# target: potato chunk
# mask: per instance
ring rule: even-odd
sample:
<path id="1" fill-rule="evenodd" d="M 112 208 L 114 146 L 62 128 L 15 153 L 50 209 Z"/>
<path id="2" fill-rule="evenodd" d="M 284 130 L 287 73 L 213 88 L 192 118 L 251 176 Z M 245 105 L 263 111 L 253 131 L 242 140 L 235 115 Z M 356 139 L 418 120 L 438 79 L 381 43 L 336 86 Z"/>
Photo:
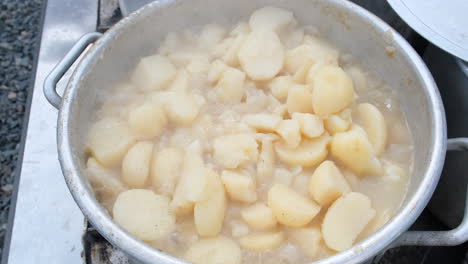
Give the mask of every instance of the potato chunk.
<path id="1" fill-rule="evenodd" d="M 301 45 L 291 50 L 287 51 L 285 58 L 285 70 L 291 74 L 295 74 L 302 69 L 301 67 L 309 68 L 315 64 L 338 65 L 338 52 L 332 48 L 328 47 L 327 45 L 322 42 L 317 40 L 313 42 Z"/>
<path id="2" fill-rule="evenodd" d="M 218 235 L 222 228 L 226 209 L 226 199 L 224 187 L 218 174 L 210 169 L 205 169 L 207 178 L 208 186 L 206 190 L 207 196 L 205 200 L 196 202 L 194 209 L 194 220 L 197 232 L 201 236 L 214 236 Z"/>
<path id="3" fill-rule="evenodd" d="M 207 174 L 202 155 L 202 149 L 201 145 L 199 141 L 195 141 L 189 145 L 186 149 L 185 158 L 184 156 L 183 172 L 182 170 L 183 177 L 187 179 L 187 187 L 185 193 L 187 200 L 191 201 L 196 202 L 204 200 L 208 197 L 209 181 L 208 174 Z"/>
<path id="4" fill-rule="evenodd" d="M 258 156 L 258 145 L 253 135 L 247 134 L 232 134 L 219 137 L 215 139 L 213 144 L 214 152 L 214 157 L 215 161 L 224 167 L 230 169 L 236 168 L 240 165 L 245 164 L 249 162 L 256 161 Z"/>
<path id="5" fill-rule="evenodd" d="M 279 246 L 284 239 L 284 235 L 283 232 L 271 232 L 267 233 L 262 233 L 250 234 L 240 238 L 239 242 L 242 248 L 248 249 L 254 251 L 260 252 L 273 249 Z"/>
<path id="6" fill-rule="evenodd" d="M 245 202 L 249 203 L 257 201 L 257 195 L 255 187 L 255 183 L 254 179 L 250 176 L 235 172 L 226 170 L 223 170 L 221 177 L 222 181 L 230 198 L 235 201 Z"/>
<path id="7" fill-rule="evenodd" d="M 102 164 L 107 167 L 114 166 L 120 162 L 130 147 L 134 144 L 136 140 L 127 125 L 122 120 L 111 118 L 107 118 L 96 122 L 90 128 L 87 140 L 87 147 L 93 156 Z"/>
<path id="8" fill-rule="evenodd" d="M 120 193 L 126 190 L 127 188 L 118 178 L 115 172 L 109 169 L 104 168 L 95 158 L 90 157 L 87 162 L 87 168 L 86 170 L 88 179 L 98 196 L 101 195 L 114 199 Z"/>
<path id="9" fill-rule="evenodd" d="M 195 141 L 188 146 L 185 152 L 182 173 L 177 183 L 171 204 L 172 211 L 177 215 L 185 215 L 191 213 L 194 205 L 194 202 L 206 199 L 208 193 L 205 193 L 209 187 L 209 183 L 203 161 L 202 156 L 202 151 L 200 143 L 201 142 Z"/>
<path id="10" fill-rule="evenodd" d="M 376 154 L 379 155 L 385 150 L 387 138 L 387 128 L 384 116 L 382 114 L 374 105 L 367 103 L 359 104 L 357 109 L 358 111 L 359 117 L 368 136 L 370 141 L 374 148 Z"/>
<path id="11" fill-rule="evenodd" d="M 146 91 L 155 90 L 159 90 L 163 89 L 172 81 L 176 74 L 176 68 L 167 57 L 159 55 L 155 55 L 153 56 L 145 57 L 141 59 L 134 72 L 132 76 L 132 82 L 136 84 L 136 86 L 142 90 Z"/>
<path id="12" fill-rule="evenodd" d="M 198 115 L 201 105 L 195 96 L 184 92 L 171 92 L 167 94 L 167 101 L 165 104 L 166 111 L 170 120 L 175 123 L 179 125 L 189 125 L 195 120 Z"/>
<path id="13" fill-rule="evenodd" d="M 246 35 L 240 34 L 233 38 L 229 38 L 225 39 L 226 43 L 225 42 L 226 48 L 225 53 L 223 54 L 221 59 L 228 65 L 232 67 L 236 67 L 239 66 L 239 61 L 238 54 L 242 46 L 246 39 Z M 219 44 L 222 45 L 223 43 Z"/>
<path id="14" fill-rule="evenodd" d="M 284 51 L 280 40 L 276 33 L 272 31 L 259 29 L 251 32 L 241 46 L 238 54 L 238 58 L 242 68 L 251 79 L 256 80 L 269 80 L 276 76 L 280 71 L 283 66 L 284 58 Z"/>
<path id="15" fill-rule="evenodd" d="M 281 117 L 277 115 L 273 114 L 266 114 L 262 113 L 260 114 L 249 114 L 244 117 L 244 122 L 255 129 L 260 132 L 271 132 L 275 131 L 277 127 L 278 127 L 281 121 Z"/>
<path id="16" fill-rule="evenodd" d="M 271 208 L 262 203 L 257 203 L 241 210 L 241 215 L 242 219 L 250 226 L 256 229 L 261 230 L 265 230 L 272 229 L 276 227 L 277 222 L 274 216 Z"/>
<path id="17" fill-rule="evenodd" d="M 214 89 L 216 89 L 217 96 L 220 101 L 224 103 L 240 103 L 245 94 L 245 88 L 244 84 L 245 80 L 245 73 L 244 73 L 237 69 L 228 67 L 222 74 L 220 79 L 217 85 Z"/>
<path id="18" fill-rule="evenodd" d="M 280 31 L 289 25 L 295 24 L 295 20 L 293 16 L 293 13 L 284 9 L 279 8 L 270 6 L 266 6 L 257 10 L 253 12 L 249 20 L 249 25 L 252 30 L 266 30 L 279 32 Z"/>
<path id="19" fill-rule="evenodd" d="M 288 146 L 288 147 L 292 148 L 296 148 L 300 143 L 301 139 L 300 128 L 299 122 L 296 120 L 293 119 L 289 120 L 282 120 L 276 130 L 276 131 L 284 140 Z"/>
<path id="20" fill-rule="evenodd" d="M 190 79 L 189 73 L 185 70 L 179 70 L 175 78 L 169 87 L 168 90 L 176 92 L 188 92 L 189 86 L 189 77 Z"/>
<path id="21" fill-rule="evenodd" d="M 163 106 L 152 103 L 145 103 L 139 106 L 132 110 L 129 114 L 128 120 L 129 126 L 132 132 L 143 138 L 151 138 L 159 136 L 162 133 L 168 122 Z"/>
<path id="22" fill-rule="evenodd" d="M 304 228 L 292 229 L 288 231 L 287 235 L 290 240 L 301 249 L 302 252 L 310 258 L 314 260 L 320 257 L 321 251 L 325 250 L 325 246 L 322 241 L 322 235 L 319 227 L 306 227 Z"/>
<path id="23" fill-rule="evenodd" d="M 361 193 L 352 192 L 343 196 L 334 202 L 328 210 L 323 220 L 322 227 L 323 238 L 328 247 L 337 251 L 343 251 L 353 246 L 356 238 L 375 215 L 375 211 L 371 206 L 371 202 L 369 198 Z"/>
<path id="24" fill-rule="evenodd" d="M 150 164 L 153 151 L 153 143 L 148 141 L 143 141 L 135 144 L 128 152 L 124 158 L 122 164 L 122 180 L 129 186 L 133 188 L 140 188 L 144 187 L 148 179 L 149 175 Z"/>
<path id="25" fill-rule="evenodd" d="M 353 83 L 347 74 L 338 66 L 323 66 L 316 70 L 315 76 L 310 84 L 313 88 L 312 93 L 312 104 L 314 112 L 319 115 L 330 115 L 338 112 L 349 106 L 352 102 L 354 98 L 354 94 Z"/>
<path id="26" fill-rule="evenodd" d="M 348 130 L 351 124 L 349 121 L 343 118 L 338 115 L 331 115 L 325 119 L 324 124 L 327 131 L 332 135 L 339 133 L 344 132 Z"/>
<path id="27" fill-rule="evenodd" d="M 358 126 L 347 132 L 334 134 L 331 144 L 331 154 L 343 163 L 357 174 L 380 174 L 382 170 L 381 164 L 375 154 L 372 146 L 363 130 Z"/>
<path id="28" fill-rule="evenodd" d="M 175 188 L 175 186 L 181 172 L 181 168 L 183 163 L 183 152 L 176 148 L 164 148 L 153 154 L 152 161 L 151 159 L 150 174 L 153 185 L 159 193 L 160 193 L 171 198 Z"/>
<path id="29" fill-rule="evenodd" d="M 210 61 L 208 57 L 206 56 L 202 56 L 198 58 L 195 58 L 192 60 L 190 62 L 186 67 L 187 72 L 194 75 L 206 75 L 210 68 Z"/>
<path id="30" fill-rule="evenodd" d="M 351 191 L 351 190 L 346 180 L 334 163 L 335 162 L 327 160 L 323 162 L 317 167 L 312 176 L 310 180 L 309 187 L 309 191 L 314 200 L 318 202 L 322 206 L 327 206 L 343 195 Z"/>
<path id="31" fill-rule="evenodd" d="M 261 149 L 258 160 L 257 165 L 257 179 L 259 182 L 263 182 L 267 179 L 271 178 L 273 174 L 274 167 L 275 163 L 275 154 L 272 141 L 270 140 L 262 140 Z"/>
<path id="32" fill-rule="evenodd" d="M 279 76 L 270 81 L 267 85 L 274 97 L 281 101 L 285 101 L 288 96 L 289 89 L 295 84 L 291 76 L 287 75 L 285 76 Z"/>
<path id="33" fill-rule="evenodd" d="M 214 48 L 218 43 L 220 43 L 226 34 L 227 33 L 226 29 L 219 25 L 213 24 L 209 24 L 204 26 L 202 32 L 201 30 L 200 36 L 198 40 L 199 44 L 199 46 L 205 49 L 210 50 Z"/>
<path id="34" fill-rule="evenodd" d="M 328 153 L 327 146 L 330 141 L 330 137 L 327 135 L 326 135 L 313 139 L 303 139 L 299 146 L 296 148 L 291 148 L 286 144 L 282 142 L 275 143 L 275 149 L 276 153 L 280 159 L 284 162 L 289 165 L 298 165 L 306 167 L 312 167 L 321 162 L 325 159 Z"/>
<path id="35" fill-rule="evenodd" d="M 313 104 L 312 106 L 313 98 L 309 88 L 305 85 L 293 85 L 289 90 L 287 98 L 287 103 L 286 101 L 288 111 L 291 115 L 295 112 L 306 113 L 313 113 Z"/>
<path id="36" fill-rule="evenodd" d="M 133 189 L 120 193 L 115 202 L 113 209 L 113 216 L 115 221 L 127 231 L 138 238 L 145 241 L 152 241 L 164 238 L 165 237 L 175 230 L 175 217 L 169 212 L 169 202 L 168 198 L 157 194 L 150 190 L 138 189 Z"/>
<path id="37" fill-rule="evenodd" d="M 272 210 L 275 217 L 279 223 L 292 227 L 299 227 L 304 226 L 310 222 L 318 213 L 320 210 L 320 206 L 313 201 L 308 199 L 285 185 L 281 184 L 276 184 L 268 191 L 268 205 Z"/>
<path id="38" fill-rule="evenodd" d="M 242 264 L 242 255 L 241 250 L 238 244 L 234 241 L 226 237 L 222 236 L 219 236 L 214 238 L 208 238 L 197 241 L 192 245 L 189 248 L 185 255 L 185 259 L 195 264 Z"/>
<path id="39" fill-rule="evenodd" d="M 219 60 L 216 60 L 212 62 L 208 71 L 207 78 L 209 82 L 217 82 L 221 77 L 225 71 L 229 68 L 223 61 Z"/>
<path id="40" fill-rule="evenodd" d="M 311 138 L 313 138 L 321 136 L 324 132 L 324 124 L 322 119 L 316 115 L 304 113 L 297 113 L 297 112 L 292 114 L 292 119 L 298 121 L 300 126 L 301 133 L 305 136 Z"/>

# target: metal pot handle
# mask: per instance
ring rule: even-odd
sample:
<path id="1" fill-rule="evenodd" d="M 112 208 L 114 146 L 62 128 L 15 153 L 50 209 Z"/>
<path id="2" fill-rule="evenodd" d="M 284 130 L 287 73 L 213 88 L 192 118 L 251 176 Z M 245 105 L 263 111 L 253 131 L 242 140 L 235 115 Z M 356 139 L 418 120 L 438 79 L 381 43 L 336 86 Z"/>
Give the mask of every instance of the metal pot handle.
<path id="1" fill-rule="evenodd" d="M 454 229 L 446 231 L 408 231 L 402 234 L 391 247 L 406 246 L 452 246 L 459 245 L 468 241 L 468 187 L 466 195 L 464 217 L 459 226 Z M 455 138 L 447 140 L 447 151 L 468 151 L 468 138 Z"/>
<path id="2" fill-rule="evenodd" d="M 58 109 L 60 108 L 62 97 L 57 93 L 56 86 L 58 82 L 82 53 L 88 46 L 90 44 L 97 40 L 103 34 L 96 32 L 91 32 L 93 33 L 88 33 L 81 37 L 70 50 L 65 56 L 55 67 L 46 78 L 44 84 L 43 91 L 46 98 L 52 106 Z"/>

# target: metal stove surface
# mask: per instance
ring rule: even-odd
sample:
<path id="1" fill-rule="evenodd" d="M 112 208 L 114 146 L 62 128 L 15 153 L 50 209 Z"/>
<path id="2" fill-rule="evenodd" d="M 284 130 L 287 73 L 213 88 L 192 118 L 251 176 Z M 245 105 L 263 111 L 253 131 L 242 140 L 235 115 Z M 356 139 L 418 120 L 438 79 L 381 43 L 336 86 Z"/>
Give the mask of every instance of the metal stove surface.
<path id="1" fill-rule="evenodd" d="M 56 130 L 57 111 L 47 102 L 42 93 L 43 82 L 46 76 L 77 40 L 85 33 L 95 31 L 105 31 L 123 16 L 118 3 L 134 2 L 130 0 L 48 0 L 44 11 L 42 35 L 36 68 L 36 75 L 30 94 L 30 110 L 26 133 L 23 138 L 24 153 L 21 159 L 21 169 L 16 178 L 14 204 L 10 218 L 10 232 L 7 237 L 2 263 L 19 264 L 33 263 L 38 264 L 61 263 L 74 264 L 119 264 L 130 263 L 125 254 L 111 245 L 88 224 L 68 191 L 60 170 L 56 148 Z M 467 263 L 467 244 L 456 247 L 405 247 L 392 249 L 371 261 L 373 263 L 428 263 Z M 428 43 L 408 27 L 392 10 L 385 1 L 355 0 L 355 2 L 370 10 L 390 24 L 406 38 L 422 56 Z M 426 209 L 412 228 L 416 230 L 442 230 L 448 228 L 433 217 Z M 65 87 L 68 73 L 59 84 L 59 90 Z"/>

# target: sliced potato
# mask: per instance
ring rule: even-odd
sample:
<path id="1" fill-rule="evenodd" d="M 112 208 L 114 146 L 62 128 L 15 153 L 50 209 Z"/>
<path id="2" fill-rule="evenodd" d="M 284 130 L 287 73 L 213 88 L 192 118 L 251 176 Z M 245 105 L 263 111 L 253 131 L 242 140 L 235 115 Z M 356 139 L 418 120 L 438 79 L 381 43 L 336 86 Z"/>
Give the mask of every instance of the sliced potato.
<path id="1" fill-rule="evenodd" d="M 226 29 L 219 25 L 213 24 L 208 24 L 204 26 L 202 32 L 201 30 L 200 36 L 198 40 L 199 46 L 205 49 L 209 50 L 213 49 L 216 45 L 220 43 L 226 34 Z"/>
<path id="2" fill-rule="evenodd" d="M 309 187 L 309 191 L 314 200 L 318 202 L 322 206 L 327 206 L 343 195 L 351 191 L 351 189 L 349 185 L 344 177 L 336 166 L 333 161 L 328 160 L 323 162 L 317 167 L 312 176 L 310 180 Z"/>
<path id="3" fill-rule="evenodd" d="M 238 59 L 243 69 L 250 78 L 254 80 L 269 80 L 275 77 L 280 71 L 283 66 L 284 58 L 284 52 L 283 47 L 279 38 L 273 31 L 263 30 L 259 30 L 251 31 L 241 46 L 238 53 Z"/>
<path id="4" fill-rule="evenodd" d="M 301 67 L 309 67 L 315 64 L 338 65 L 338 61 L 339 53 L 334 49 L 329 47 L 322 42 L 317 40 L 314 43 L 310 42 L 299 46 L 287 52 L 285 58 L 285 69 L 288 73 L 293 74 L 297 73 Z M 310 40 L 310 36 L 308 36 L 303 39 L 306 40 Z"/>
<path id="5" fill-rule="evenodd" d="M 295 85 L 289 88 L 286 105 L 287 103 L 288 112 L 291 114 L 295 112 L 306 113 L 313 113 L 313 98 L 309 88 L 305 85 Z"/>
<path id="6" fill-rule="evenodd" d="M 272 229 L 276 227 L 277 222 L 274 216 L 271 208 L 262 203 L 257 203 L 241 210 L 241 215 L 242 219 L 251 227 L 259 230 L 265 230 Z"/>
<path id="7" fill-rule="evenodd" d="M 241 250 L 238 244 L 234 241 L 229 238 L 223 236 L 219 236 L 214 238 L 208 238 L 202 239 L 198 241 L 191 245 L 185 255 L 185 259 L 195 264 L 242 264 L 242 255 Z"/>
<path id="8" fill-rule="evenodd" d="M 159 193 L 169 197 L 172 197 L 175 187 L 177 181 L 181 172 L 181 168 L 183 163 L 183 153 L 180 149 L 176 148 L 164 148 L 153 154 L 151 162 L 150 170 L 150 174 L 152 181 L 153 185 Z"/>
<path id="9" fill-rule="evenodd" d="M 276 184 L 268 191 L 268 205 L 272 210 L 274 215 L 278 222 L 290 227 L 301 227 L 306 225 L 320 212 L 320 206 L 313 201 L 301 195 L 292 189 L 282 184 Z"/>
<path id="10" fill-rule="evenodd" d="M 281 121 L 281 117 L 277 115 L 273 114 L 269 114 L 261 113 L 259 114 L 249 114 L 244 117 L 244 122 L 255 129 L 260 132 L 271 132 L 275 131 L 278 126 L 279 126 Z"/>
<path id="11" fill-rule="evenodd" d="M 208 71 L 207 78 L 209 82 L 217 82 L 221 77 L 224 72 L 229 68 L 223 61 L 219 60 L 216 60 L 212 62 Z"/>
<path id="12" fill-rule="evenodd" d="M 185 67 L 191 62 L 195 60 L 200 59 L 206 58 L 207 55 L 201 52 L 189 51 L 182 51 L 178 50 L 180 51 L 169 53 L 168 56 L 175 66 L 179 68 L 183 68 Z"/>
<path id="13" fill-rule="evenodd" d="M 149 177 L 149 172 L 151 159 L 153 150 L 154 143 L 147 141 L 143 141 L 135 144 L 128 152 L 124 158 L 122 164 L 122 180 L 129 186 L 133 188 L 141 188 L 145 186 L 147 181 Z"/>
<path id="14" fill-rule="evenodd" d="M 306 227 L 304 228 L 292 229 L 288 231 L 287 236 L 292 242 L 300 248 L 302 252 L 310 258 L 314 260 L 319 258 L 320 254 L 324 247 L 322 240 L 322 235 L 319 227 Z"/>
<path id="15" fill-rule="evenodd" d="M 246 35 L 238 35 L 231 40 L 233 41 L 228 42 L 226 45 L 226 50 L 221 59 L 228 65 L 232 67 L 237 67 L 239 64 L 238 54 L 242 46 L 246 39 Z M 225 39 L 228 40 L 230 39 Z"/>
<path id="16" fill-rule="evenodd" d="M 347 131 L 350 128 L 351 124 L 348 120 L 344 119 L 338 115 L 331 115 L 325 119 L 324 124 L 327 131 L 332 135 L 343 132 Z"/>
<path id="17" fill-rule="evenodd" d="M 176 68 L 167 57 L 159 55 L 155 55 L 153 56 L 145 57 L 141 59 L 134 72 L 132 76 L 132 81 L 136 86 L 142 90 L 146 91 L 155 90 L 160 90 L 166 88 L 169 83 L 173 80 L 176 74 Z"/>
<path id="18" fill-rule="evenodd" d="M 208 197 L 209 183 L 209 176 L 207 173 L 204 163 L 202 155 L 202 149 L 201 145 L 199 141 L 195 141 L 189 145 L 186 149 L 184 160 L 183 169 L 182 173 L 183 177 L 187 179 L 187 186 L 185 192 L 186 199 L 193 202 L 203 201 Z"/>
<path id="19" fill-rule="evenodd" d="M 314 64 L 312 61 L 305 61 L 297 70 L 294 74 L 293 76 L 293 80 L 297 83 L 302 84 L 306 84 L 307 77 L 311 68 Z"/>
<path id="20" fill-rule="evenodd" d="M 188 65 L 186 67 L 187 72 L 191 74 L 198 74 L 198 75 L 202 74 L 206 75 L 208 72 L 210 68 L 210 61 L 207 55 L 204 57 L 194 58 L 194 59 L 190 61 Z"/>
<path id="21" fill-rule="evenodd" d="M 249 24 L 247 22 L 241 21 L 235 26 L 229 34 L 231 36 L 235 37 L 241 35 L 247 35 L 251 32 Z"/>
<path id="22" fill-rule="evenodd" d="M 368 136 L 370 141 L 374 148 L 376 154 L 379 155 L 385 150 L 387 138 L 387 127 L 384 116 L 382 114 L 374 105 L 368 103 L 364 103 L 357 106 L 357 108 L 359 117 Z"/>
<path id="23" fill-rule="evenodd" d="M 169 119 L 179 125 L 189 125 L 195 120 L 198 115 L 200 108 L 200 104 L 197 100 L 195 96 L 184 92 L 170 92 L 167 96 L 167 101 L 165 105 L 165 108 L 168 115 Z"/>
<path id="24" fill-rule="evenodd" d="M 96 159 L 102 164 L 107 167 L 110 167 L 118 164 L 122 159 L 130 147 L 134 144 L 136 140 L 129 128 L 124 122 L 118 119 L 111 118 L 107 118 L 98 121 L 91 126 L 87 140 L 87 148 Z"/>
<path id="25" fill-rule="evenodd" d="M 327 135 L 322 136 L 317 138 L 311 139 L 302 139 L 300 145 L 296 148 L 290 148 L 286 143 L 280 142 L 275 143 L 275 149 L 276 153 L 280 159 L 284 162 L 289 165 L 298 165 L 306 167 L 312 167 L 323 161 L 326 157 L 328 153 L 327 146 L 329 143 L 331 138 Z"/>
<path id="26" fill-rule="evenodd" d="M 195 201 L 199 201 L 207 199 L 208 194 L 207 191 L 210 185 L 202 157 L 202 151 L 200 142 L 196 141 L 190 144 L 187 148 L 184 157 L 184 161 L 181 175 L 178 180 L 171 203 L 171 210 L 177 215 L 186 215 L 192 212 Z"/>
<path id="27" fill-rule="evenodd" d="M 128 118 L 128 123 L 130 128 L 132 132 L 143 138 L 151 138 L 159 136 L 167 125 L 168 121 L 163 106 L 148 102 L 141 105 L 130 111 Z"/>
<path id="28" fill-rule="evenodd" d="M 241 221 L 239 220 L 232 220 L 231 222 L 230 220 L 231 232 L 232 237 L 236 238 L 244 236 L 248 234 L 249 232 L 249 227 Z"/>
<path id="29" fill-rule="evenodd" d="M 215 161 L 225 168 L 232 169 L 236 168 L 240 165 L 245 164 L 249 162 L 256 161 L 258 156 L 258 145 L 253 135 L 249 134 L 232 134 L 219 137 L 214 139 L 213 147 L 214 151 L 214 157 Z"/>
<path id="30" fill-rule="evenodd" d="M 111 170 L 107 169 L 100 164 L 94 157 L 89 157 L 87 163 L 87 176 L 93 188 L 98 194 L 114 198 L 120 193 L 128 189 L 117 177 Z"/>
<path id="31" fill-rule="evenodd" d="M 293 13 L 287 10 L 275 7 L 270 6 L 266 6 L 257 10 L 253 12 L 249 20 L 249 25 L 252 30 L 263 30 L 274 31 L 278 32 L 290 25 L 296 23 L 294 18 Z"/>
<path id="32" fill-rule="evenodd" d="M 219 81 L 215 88 L 217 93 L 217 96 L 220 101 L 224 103 L 240 103 L 245 94 L 245 88 L 244 83 L 246 78 L 244 73 L 237 69 L 230 67 L 223 72 Z"/>
<path id="33" fill-rule="evenodd" d="M 371 202 L 369 198 L 361 193 L 351 192 L 341 197 L 332 204 L 325 215 L 322 225 L 322 232 L 324 240 L 328 247 L 337 251 L 342 251 L 352 247 L 358 235 L 362 232 L 365 227 L 372 219 L 375 215 L 375 211 L 371 206 Z"/>
<path id="34" fill-rule="evenodd" d="M 407 178 L 407 172 L 399 165 L 394 162 L 393 162 L 386 160 L 382 160 L 384 176 L 383 179 L 389 182 L 399 182 Z"/>
<path id="35" fill-rule="evenodd" d="M 319 115 L 330 115 L 339 112 L 349 106 L 354 101 L 354 94 L 353 83 L 347 74 L 339 67 L 326 65 L 317 69 L 315 75 L 310 84 L 312 87 L 312 104 L 314 112 Z"/>
<path id="36" fill-rule="evenodd" d="M 152 190 L 137 189 L 133 189 L 120 193 L 115 202 L 113 209 L 113 217 L 116 222 L 131 234 L 144 241 L 152 241 L 164 238 L 165 237 L 175 230 L 175 217 L 170 213 L 169 206 L 169 198 L 155 194 Z"/>
<path id="37" fill-rule="evenodd" d="M 276 77 L 270 81 L 267 85 L 274 97 L 281 101 L 285 101 L 288 96 L 289 89 L 295 84 L 291 76 L 287 75 L 283 76 L 280 76 Z"/>
<path id="38" fill-rule="evenodd" d="M 276 130 L 277 133 L 283 138 L 286 143 L 290 148 L 294 148 L 298 147 L 301 141 L 300 125 L 298 121 L 294 119 L 289 119 L 291 120 L 282 120 Z"/>
<path id="39" fill-rule="evenodd" d="M 271 140 L 262 140 L 261 149 L 258 159 L 257 166 L 257 179 L 259 182 L 263 182 L 271 177 L 273 173 L 275 162 L 275 153 L 273 148 L 273 144 Z"/>
<path id="40" fill-rule="evenodd" d="M 221 177 L 222 181 L 231 200 L 250 203 L 257 201 L 257 196 L 255 183 L 254 179 L 250 176 L 239 173 L 233 171 L 223 170 Z"/>
<path id="41" fill-rule="evenodd" d="M 324 124 L 322 119 L 316 115 L 305 113 L 298 113 L 296 112 L 292 114 L 292 119 L 298 121 L 300 126 L 301 133 L 305 136 L 309 138 L 313 138 L 321 136 L 324 132 Z"/>
<path id="42" fill-rule="evenodd" d="M 250 234 L 246 236 L 240 238 L 239 241 L 241 247 L 250 250 L 260 252 L 273 249 L 279 246 L 284 239 L 284 235 L 283 232 L 276 231 L 278 232 L 258 233 L 254 234 Z"/>
<path id="43" fill-rule="evenodd" d="M 222 228 L 226 209 L 226 199 L 224 187 L 218 174 L 210 169 L 205 169 L 207 177 L 208 187 L 206 191 L 207 197 L 206 199 L 195 203 L 194 212 L 194 220 L 197 232 L 201 236 L 215 236 L 219 234 Z"/>
<path id="44" fill-rule="evenodd" d="M 169 87 L 168 90 L 178 92 L 188 92 L 189 86 L 189 77 L 190 77 L 187 71 L 185 70 L 179 70 L 175 78 Z"/>
<path id="45" fill-rule="evenodd" d="M 345 165 L 358 174 L 370 174 L 379 175 L 382 171 L 381 162 L 377 159 L 372 146 L 367 137 L 365 132 L 360 128 L 356 127 L 347 132 L 334 134 L 331 144 L 331 154 Z"/>

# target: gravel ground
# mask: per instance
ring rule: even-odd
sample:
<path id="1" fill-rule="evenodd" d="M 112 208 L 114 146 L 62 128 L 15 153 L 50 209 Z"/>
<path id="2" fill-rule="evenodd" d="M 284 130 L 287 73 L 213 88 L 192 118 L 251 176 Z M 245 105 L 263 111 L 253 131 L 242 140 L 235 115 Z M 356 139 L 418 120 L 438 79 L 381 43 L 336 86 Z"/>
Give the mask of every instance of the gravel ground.
<path id="1" fill-rule="evenodd" d="M 18 152 L 20 144 L 23 121 L 27 100 L 27 94 L 31 79 L 40 21 L 42 9 L 42 0 L 0 0 L 0 254 L 3 247 L 3 242 L 7 224 L 9 208 L 13 186 L 15 172 L 18 168 L 17 166 Z"/>

